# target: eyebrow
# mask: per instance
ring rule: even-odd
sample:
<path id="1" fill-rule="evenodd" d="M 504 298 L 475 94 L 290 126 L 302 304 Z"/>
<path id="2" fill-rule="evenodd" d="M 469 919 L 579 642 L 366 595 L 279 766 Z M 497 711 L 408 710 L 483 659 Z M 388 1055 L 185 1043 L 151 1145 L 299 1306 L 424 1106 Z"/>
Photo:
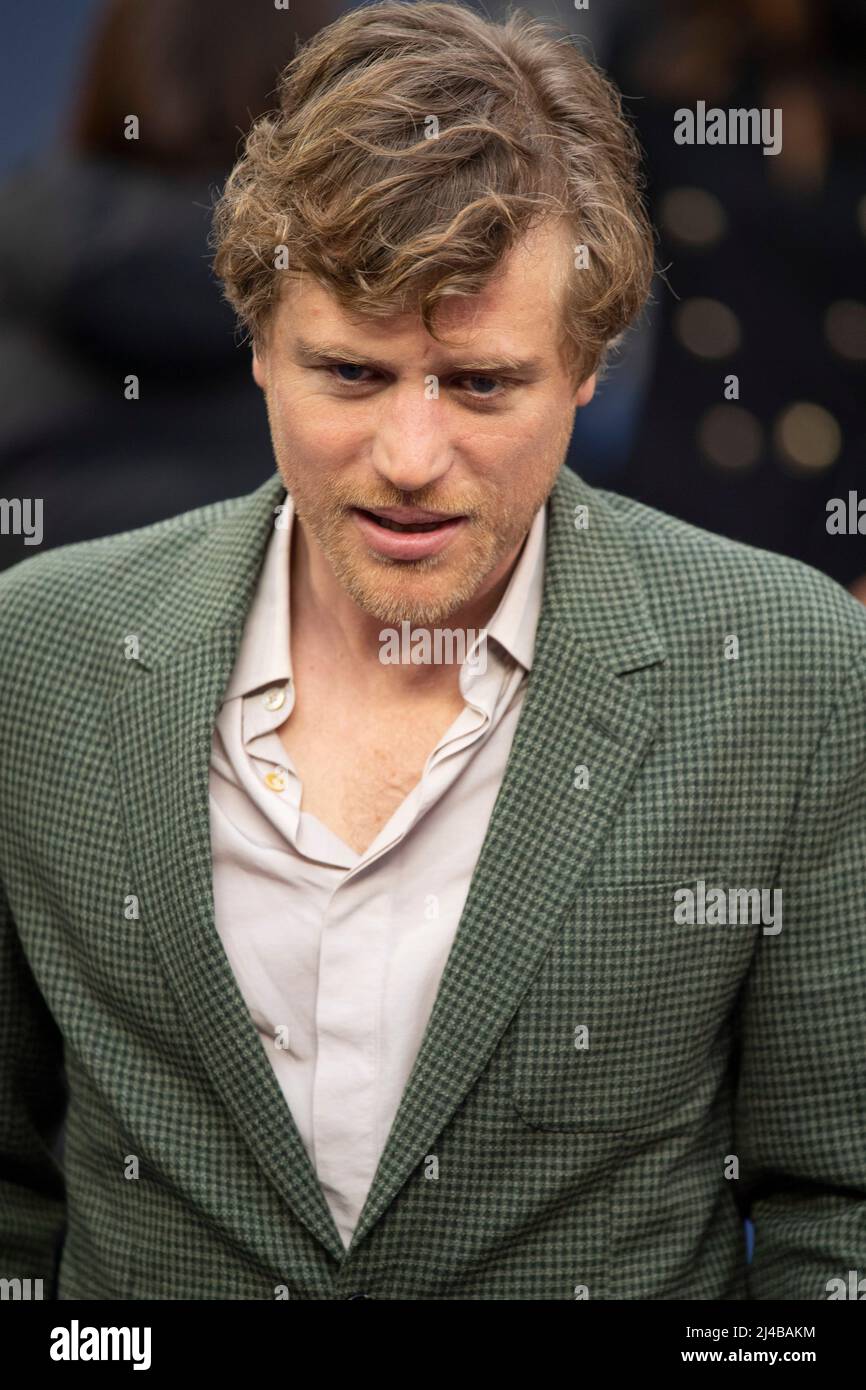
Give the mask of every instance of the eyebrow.
<path id="1" fill-rule="evenodd" d="M 386 363 L 347 345 L 335 343 L 314 344 L 299 336 L 294 342 L 293 354 L 299 365 L 310 366 L 344 363 L 361 366 L 382 372 L 388 372 L 393 369 Z M 539 358 L 520 359 L 508 354 L 497 354 L 466 357 L 448 367 L 448 372 L 497 374 L 504 372 L 517 372 L 528 377 L 538 376 L 544 371 L 544 365 Z"/>

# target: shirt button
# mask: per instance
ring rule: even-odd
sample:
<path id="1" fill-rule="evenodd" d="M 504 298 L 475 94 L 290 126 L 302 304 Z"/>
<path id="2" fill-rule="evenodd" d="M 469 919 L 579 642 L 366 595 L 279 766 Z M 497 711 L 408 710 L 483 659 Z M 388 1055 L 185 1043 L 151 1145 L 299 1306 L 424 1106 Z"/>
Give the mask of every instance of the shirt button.
<path id="1" fill-rule="evenodd" d="M 287 784 L 287 777 L 286 772 L 282 769 L 273 769 L 265 775 L 264 779 L 269 788 L 277 792 L 281 792 L 285 791 Z"/>
<path id="2" fill-rule="evenodd" d="M 268 690 L 263 697 L 263 703 L 266 708 L 271 711 L 280 709 L 283 705 L 285 701 L 285 688 L 275 687 Z"/>

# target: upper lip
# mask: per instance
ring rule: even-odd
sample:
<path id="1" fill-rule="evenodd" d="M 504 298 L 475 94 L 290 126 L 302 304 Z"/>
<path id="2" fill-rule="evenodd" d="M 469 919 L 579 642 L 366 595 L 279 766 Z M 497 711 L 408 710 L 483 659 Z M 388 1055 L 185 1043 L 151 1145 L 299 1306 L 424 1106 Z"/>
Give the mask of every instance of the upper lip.
<path id="1" fill-rule="evenodd" d="M 446 519 L 454 519 L 456 514 L 449 514 L 408 507 L 394 507 L 390 508 L 366 508 L 362 509 L 382 518 L 405 524 L 418 523 L 423 523 Z"/>

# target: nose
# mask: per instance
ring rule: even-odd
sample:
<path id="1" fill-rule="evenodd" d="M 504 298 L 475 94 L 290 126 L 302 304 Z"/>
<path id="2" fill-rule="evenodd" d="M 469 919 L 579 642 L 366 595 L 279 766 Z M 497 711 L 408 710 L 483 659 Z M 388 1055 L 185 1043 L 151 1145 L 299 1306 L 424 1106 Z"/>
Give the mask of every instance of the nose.
<path id="1" fill-rule="evenodd" d="M 435 381 L 421 377 L 393 385 L 382 400 L 372 448 L 372 463 L 379 475 L 403 492 L 417 491 L 441 478 L 451 466 L 452 451 L 447 432 L 446 416 L 434 395 Z"/>

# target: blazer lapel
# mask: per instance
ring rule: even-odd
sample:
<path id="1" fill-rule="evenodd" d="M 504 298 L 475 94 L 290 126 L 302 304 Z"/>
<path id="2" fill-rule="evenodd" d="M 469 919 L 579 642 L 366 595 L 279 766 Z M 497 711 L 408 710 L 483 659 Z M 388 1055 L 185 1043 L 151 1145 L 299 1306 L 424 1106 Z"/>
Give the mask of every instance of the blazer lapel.
<path id="1" fill-rule="evenodd" d="M 653 704 L 623 678 L 629 672 L 658 665 L 664 655 L 622 533 L 622 526 L 600 494 L 563 469 L 550 498 L 543 606 L 524 704 L 500 790 L 426 1033 L 349 1250 L 354 1250 L 425 1155 L 486 1064 L 530 984 L 559 921 L 653 741 L 658 719 Z M 588 506 L 589 528 L 575 531 L 575 508 Z M 575 788 L 575 769 L 584 764 L 589 772 L 588 787 Z"/>
<path id="2" fill-rule="evenodd" d="M 209 766 L 213 726 L 235 661 L 245 619 L 284 488 L 276 474 L 193 544 L 191 566 L 180 565 L 178 586 L 162 591 L 156 609 L 130 617 L 129 632 L 140 636 L 141 659 L 127 662 L 126 687 L 109 707 L 113 743 L 143 924 L 153 937 L 160 959 L 213 1085 L 261 1167 L 301 1221 L 339 1261 L 346 1252 L 297 1129 L 260 1042 L 215 928 L 209 814 Z M 181 548 L 186 539 L 180 530 L 174 543 Z"/>
<path id="3" fill-rule="evenodd" d="M 655 707 L 624 679 L 627 673 L 656 665 L 664 658 L 622 531 L 602 495 L 562 468 L 549 502 L 544 596 L 532 671 L 508 764 L 430 1021 L 351 1245 L 355 1249 L 432 1145 L 491 1055 L 525 993 L 569 901 L 654 738 Z M 110 704 L 109 715 L 141 913 L 216 1090 L 263 1171 L 306 1227 L 341 1262 L 346 1253 L 307 1152 L 260 1042 L 215 928 L 208 793 L 212 730 L 231 672 L 284 485 L 277 474 L 191 541 L 179 528 L 174 544 L 190 544 L 191 564 L 177 566 L 177 581 L 160 590 L 157 604 L 129 618 L 128 632 L 140 635 L 140 659 L 125 663 L 124 687 Z M 589 529 L 574 530 L 577 506 L 589 507 Z M 575 768 L 589 768 L 589 787 L 575 789 Z"/>

